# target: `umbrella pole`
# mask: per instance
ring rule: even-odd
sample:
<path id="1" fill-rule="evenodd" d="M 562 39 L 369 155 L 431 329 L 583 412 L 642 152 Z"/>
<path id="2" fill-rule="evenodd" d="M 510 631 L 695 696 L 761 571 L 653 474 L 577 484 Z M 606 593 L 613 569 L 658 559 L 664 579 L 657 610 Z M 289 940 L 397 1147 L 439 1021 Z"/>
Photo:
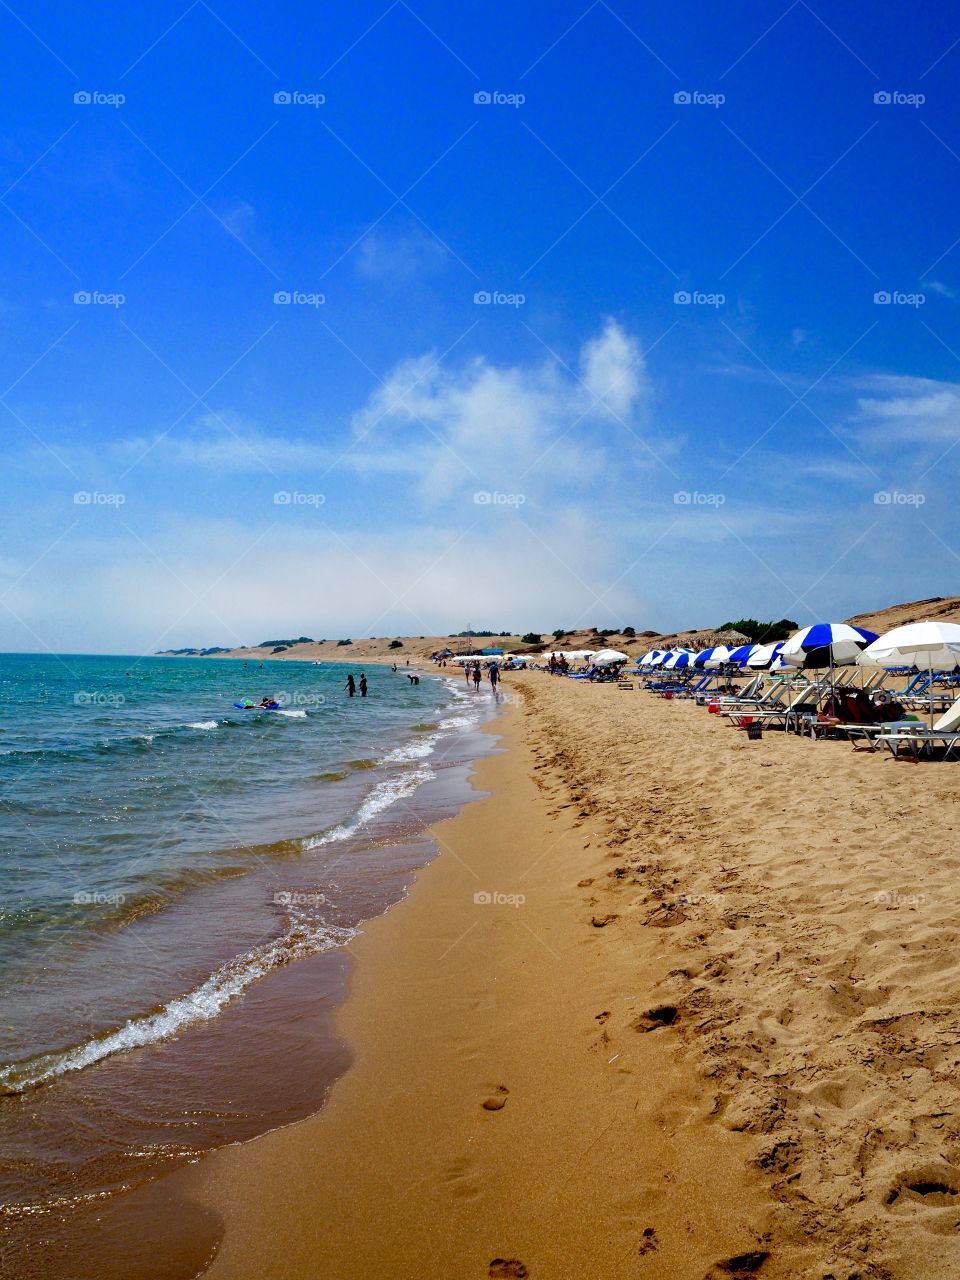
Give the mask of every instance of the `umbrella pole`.
<path id="1" fill-rule="evenodd" d="M 933 704 L 932 679 L 932 652 L 928 649 L 928 689 L 929 711 L 930 727 L 932 730 L 934 721 Z"/>

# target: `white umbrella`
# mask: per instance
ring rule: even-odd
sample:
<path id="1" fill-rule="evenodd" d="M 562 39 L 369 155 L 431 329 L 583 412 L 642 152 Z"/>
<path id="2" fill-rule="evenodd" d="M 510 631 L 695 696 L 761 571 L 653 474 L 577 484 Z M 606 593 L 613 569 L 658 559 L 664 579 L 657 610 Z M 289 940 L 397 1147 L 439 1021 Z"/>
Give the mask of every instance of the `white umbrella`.
<path id="1" fill-rule="evenodd" d="M 880 636 L 864 649 L 858 660 L 865 665 L 874 665 L 883 667 L 916 666 L 927 671 L 930 681 L 929 688 L 931 725 L 933 720 L 932 677 L 933 671 L 954 670 L 960 663 L 960 625 L 945 622 L 923 621 L 897 627 Z"/>
<path id="2" fill-rule="evenodd" d="M 628 655 L 624 653 L 610 649 L 603 649 L 594 653 L 592 657 L 593 664 L 599 666 L 614 665 L 619 663 L 628 661 Z"/>

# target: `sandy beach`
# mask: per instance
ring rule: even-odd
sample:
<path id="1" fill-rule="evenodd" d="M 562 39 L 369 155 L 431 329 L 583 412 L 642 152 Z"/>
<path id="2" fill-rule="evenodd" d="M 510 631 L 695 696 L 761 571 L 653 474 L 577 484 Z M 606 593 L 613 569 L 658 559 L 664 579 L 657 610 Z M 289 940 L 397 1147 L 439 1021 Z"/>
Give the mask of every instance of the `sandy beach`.
<path id="1" fill-rule="evenodd" d="M 945 770 L 771 732 L 756 743 L 693 705 L 531 674 L 510 677 L 511 704 L 496 726 L 505 751 L 480 764 L 475 785 L 490 793 L 436 830 L 442 855 L 420 874 L 410 896 L 355 941 L 352 989 L 337 1022 L 356 1057 L 320 1115 L 259 1139 L 215 1153 L 181 1175 L 178 1190 L 223 1216 L 224 1235 L 211 1277 L 488 1275 L 709 1277 L 733 1275 L 941 1277 L 958 1265 L 959 1135 L 953 945 L 960 930 L 955 889 L 956 784 Z"/>

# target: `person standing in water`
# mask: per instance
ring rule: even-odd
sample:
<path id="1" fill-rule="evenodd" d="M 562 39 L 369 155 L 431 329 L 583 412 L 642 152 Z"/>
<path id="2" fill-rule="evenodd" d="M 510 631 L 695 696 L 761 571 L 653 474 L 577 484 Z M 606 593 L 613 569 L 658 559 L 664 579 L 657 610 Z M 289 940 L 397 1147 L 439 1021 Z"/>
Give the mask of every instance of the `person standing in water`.
<path id="1" fill-rule="evenodd" d="M 350 698 L 354 697 L 356 690 L 355 680 L 352 673 L 348 675 L 345 687 Z"/>
<path id="2" fill-rule="evenodd" d="M 489 677 L 492 693 L 496 698 L 499 678 L 499 672 L 497 664 L 493 663 L 490 667 L 489 672 Z"/>
<path id="3" fill-rule="evenodd" d="M 359 679 L 359 689 L 361 697 L 367 697 L 367 681 L 365 673 L 361 672 Z"/>
<path id="4" fill-rule="evenodd" d="M 475 692 L 479 691 L 482 675 L 479 662 L 476 662 L 473 669 L 473 679 Z"/>

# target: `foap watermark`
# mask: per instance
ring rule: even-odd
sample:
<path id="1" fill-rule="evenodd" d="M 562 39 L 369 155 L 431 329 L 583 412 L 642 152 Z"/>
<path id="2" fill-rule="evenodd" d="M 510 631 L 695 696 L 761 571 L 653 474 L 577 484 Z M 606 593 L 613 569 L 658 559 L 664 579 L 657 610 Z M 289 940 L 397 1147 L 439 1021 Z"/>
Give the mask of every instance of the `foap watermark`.
<path id="1" fill-rule="evenodd" d="M 724 306 L 726 302 L 726 296 L 719 292 L 711 292 L 679 290 L 674 293 L 673 300 L 675 305 L 691 305 L 718 308 Z"/>
<path id="2" fill-rule="evenodd" d="M 926 895 L 921 893 L 904 894 L 897 890 L 881 891 L 875 894 L 873 900 L 875 905 L 887 908 L 914 907 L 923 905 L 927 899 Z"/>
<path id="3" fill-rule="evenodd" d="M 295 506 L 307 506 L 318 507 L 325 504 L 325 495 L 321 493 L 313 493 L 297 491 L 276 491 L 273 496 L 274 505 Z"/>
<path id="4" fill-rule="evenodd" d="M 72 701 L 75 706 L 112 707 L 118 707 L 124 705 L 126 701 L 125 695 L 121 693 L 98 691 L 81 691 L 74 693 Z"/>
<path id="5" fill-rule="evenodd" d="M 722 493 L 709 493 L 697 491 L 679 491 L 673 494 L 673 504 L 678 505 L 703 506 L 710 507 L 719 507 L 725 504 L 726 496 Z"/>
<path id="6" fill-rule="evenodd" d="M 273 299 L 274 305 L 306 306 L 316 308 L 325 305 L 326 299 L 325 294 L 318 292 L 311 292 L 296 290 L 281 290 L 274 292 Z"/>
<path id="7" fill-rule="evenodd" d="M 700 105 L 718 108 L 726 103 L 726 95 L 722 93 L 707 93 L 694 90 L 692 91 L 676 91 L 673 96 L 673 102 L 677 105 Z"/>
<path id="8" fill-rule="evenodd" d="M 300 691 L 294 691 L 290 693 L 281 692 L 276 695 L 276 701 L 280 703 L 282 707 L 290 707 L 303 708 L 324 706 L 327 700 L 323 694 Z"/>
<path id="9" fill-rule="evenodd" d="M 116 309 L 124 305 L 126 301 L 126 295 L 121 292 L 106 292 L 98 290 L 82 290 L 74 292 L 72 302 L 76 305 L 109 306 Z"/>
<path id="10" fill-rule="evenodd" d="M 918 507 L 924 505 L 926 501 L 925 493 L 915 492 L 906 492 L 895 490 L 893 491 L 879 491 L 873 494 L 873 501 L 875 505 L 894 506 L 909 506 Z"/>
<path id="11" fill-rule="evenodd" d="M 486 106 L 490 105 L 497 106 L 509 106 L 516 109 L 525 104 L 526 100 L 526 95 L 522 93 L 505 93 L 494 89 L 494 91 L 478 91 L 473 94 L 473 101 L 475 105 Z"/>
<path id="12" fill-rule="evenodd" d="M 122 493 L 113 493 L 97 491 L 76 491 L 73 496 L 74 505 L 93 506 L 106 506 L 119 507 L 124 505 L 127 497 Z"/>
<path id="13" fill-rule="evenodd" d="M 875 305 L 907 306 L 917 308 L 925 304 L 926 300 L 926 295 L 922 293 L 905 292 L 896 290 L 882 290 L 874 292 L 873 301 Z"/>
<path id="14" fill-rule="evenodd" d="M 497 891 L 479 891 L 473 894 L 473 900 L 476 905 L 486 905 L 520 907 L 526 902 L 525 894 L 505 893 Z"/>
<path id="15" fill-rule="evenodd" d="M 527 297 L 522 293 L 505 292 L 497 290 L 482 290 L 474 292 L 473 301 L 475 305 L 509 306 L 516 309 L 524 305 Z"/>
<path id="16" fill-rule="evenodd" d="M 126 895 L 120 892 L 86 891 L 79 891 L 73 894 L 72 901 L 73 905 L 95 905 L 99 906 L 106 905 L 114 906 L 121 905 L 126 901 Z"/>
<path id="17" fill-rule="evenodd" d="M 125 94 L 117 92 L 109 93 L 98 91 L 78 91 L 73 94 L 73 101 L 74 105 L 93 106 L 108 106 L 115 109 L 124 105 L 127 99 Z"/>
<path id="18" fill-rule="evenodd" d="M 926 103 L 926 94 L 916 92 L 908 93 L 900 91 L 878 91 L 873 94 L 873 101 L 875 105 L 889 105 L 908 106 L 918 108 Z"/>
<path id="19" fill-rule="evenodd" d="M 518 507 L 524 505 L 526 501 L 526 495 L 522 493 L 505 493 L 497 491 L 476 491 L 473 496 L 473 502 L 477 505 L 507 506 Z"/>
<path id="20" fill-rule="evenodd" d="M 308 106 L 316 109 L 326 104 L 326 94 L 318 92 L 304 92 L 296 90 L 276 91 L 273 96 L 274 105 L 295 106 Z"/>
<path id="21" fill-rule="evenodd" d="M 278 891 L 273 895 L 273 904 L 286 907 L 297 906 L 316 906 L 325 905 L 327 901 L 326 895 L 321 892 L 289 891 Z"/>

